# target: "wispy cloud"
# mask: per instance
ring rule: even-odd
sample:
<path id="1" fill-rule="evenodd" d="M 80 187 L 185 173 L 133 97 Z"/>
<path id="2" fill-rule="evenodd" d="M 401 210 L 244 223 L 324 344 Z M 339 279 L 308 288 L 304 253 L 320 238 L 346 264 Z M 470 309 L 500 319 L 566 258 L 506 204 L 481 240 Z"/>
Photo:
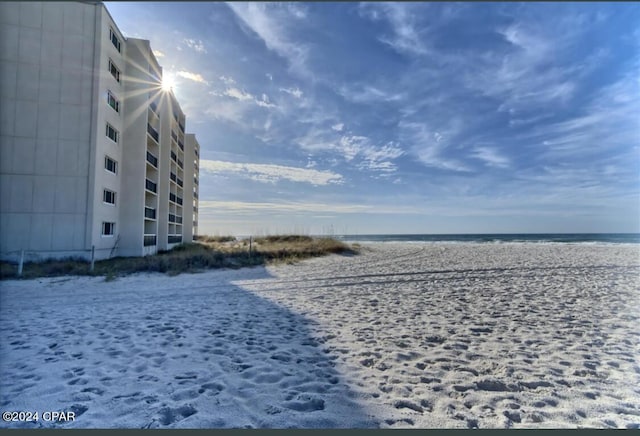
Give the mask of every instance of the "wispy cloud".
<path id="1" fill-rule="evenodd" d="M 303 94 L 303 93 L 300 89 L 296 87 L 297 88 L 280 88 L 279 90 L 282 92 L 289 94 L 298 99 L 302 98 Z"/>
<path id="2" fill-rule="evenodd" d="M 156 58 L 160 58 L 165 56 L 164 52 L 163 52 L 159 50 L 153 50 L 153 53 Z"/>
<path id="3" fill-rule="evenodd" d="M 200 202 L 200 211 L 206 213 L 207 209 L 218 211 L 226 211 L 256 213 L 275 212 L 292 212 L 335 213 L 362 213 L 372 210 L 373 206 L 347 204 L 300 202 L 289 202 L 285 201 L 279 202 L 251 202 L 229 201 L 210 201 L 204 200 Z"/>
<path id="4" fill-rule="evenodd" d="M 322 186 L 332 184 L 342 184 L 344 181 L 342 175 L 329 171 L 322 171 L 306 168 L 291 167 L 278 165 L 247 163 L 239 163 L 209 160 L 200 160 L 200 168 L 205 171 L 215 173 L 229 173 L 263 183 L 269 183 L 273 184 L 283 180 L 301 183 L 307 183 L 316 186 Z"/>
<path id="5" fill-rule="evenodd" d="M 397 143 L 389 142 L 381 146 L 373 143 L 370 138 L 362 135 L 342 134 L 337 138 L 329 138 L 324 131 L 313 129 L 305 136 L 297 139 L 297 143 L 305 150 L 315 152 L 324 152 L 339 158 L 345 162 L 353 164 L 357 169 L 385 173 L 391 173 L 397 170 L 397 166 L 393 161 L 406 153 Z M 338 132 L 342 132 L 344 126 L 339 124 L 340 129 L 332 129 Z"/>
<path id="6" fill-rule="evenodd" d="M 176 75 L 187 79 L 195 82 L 202 83 L 208 85 L 209 83 L 201 74 L 197 73 L 190 72 L 182 70 L 177 72 Z"/>
<path id="7" fill-rule="evenodd" d="M 227 96 L 239 101 L 246 102 L 252 102 L 260 107 L 269 108 L 274 108 L 277 106 L 272 103 L 267 95 L 263 93 L 260 97 L 255 96 L 245 91 L 235 87 L 227 88 L 221 95 Z"/>
<path id="8" fill-rule="evenodd" d="M 223 82 L 225 84 L 231 86 L 229 85 L 233 85 L 237 82 L 231 77 L 228 77 L 223 75 L 219 77 L 219 80 Z"/>
<path id="9" fill-rule="evenodd" d="M 288 19 L 293 18 L 300 19 L 306 16 L 304 8 L 297 5 L 282 8 L 273 4 L 252 2 L 248 3 L 228 2 L 228 6 L 235 14 L 244 26 L 264 41 L 266 47 L 286 59 L 292 72 L 304 76 L 312 76 L 307 66 L 307 61 L 309 50 L 307 46 L 292 39 L 286 33 L 286 23 Z"/>
<path id="10" fill-rule="evenodd" d="M 380 41 L 388 45 L 396 51 L 400 53 L 415 55 L 424 55 L 429 52 L 426 45 L 423 41 L 421 35 L 421 31 L 416 22 L 417 15 L 411 10 L 416 6 L 410 3 L 380 3 L 362 3 L 360 6 L 360 14 L 375 21 L 385 20 L 390 24 L 391 30 L 391 34 L 384 35 L 379 38 Z"/>
<path id="11" fill-rule="evenodd" d="M 462 130 L 462 123 L 456 119 L 452 119 L 448 124 L 441 128 L 433 128 L 424 123 L 408 121 L 401 121 L 398 125 L 401 140 L 408 145 L 413 155 L 422 163 L 427 166 L 446 170 L 457 171 L 470 171 L 470 168 L 458 159 L 447 156 L 447 149 L 451 146 L 454 139 L 459 135 Z"/>
<path id="12" fill-rule="evenodd" d="M 506 157 L 500 154 L 495 148 L 487 147 L 476 147 L 473 152 L 472 156 L 485 162 L 489 166 L 502 168 L 506 168 L 510 166 L 510 160 Z"/>
<path id="13" fill-rule="evenodd" d="M 188 47 L 196 51 L 197 52 L 205 54 L 207 53 L 207 51 L 203 42 L 204 41 L 188 38 L 184 38 L 183 43 Z"/>
<path id="14" fill-rule="evenodd" d="M 396 93 L 383 90 L 371 85 L 358 85 L 353 83 L 346 86 L 342 86 L 338 91 L 338 93 L 348 100 L 353 102 L 360 103 L 385 102 L 394 102 L 403 100 L 407 96 L 403 93 Z"/>

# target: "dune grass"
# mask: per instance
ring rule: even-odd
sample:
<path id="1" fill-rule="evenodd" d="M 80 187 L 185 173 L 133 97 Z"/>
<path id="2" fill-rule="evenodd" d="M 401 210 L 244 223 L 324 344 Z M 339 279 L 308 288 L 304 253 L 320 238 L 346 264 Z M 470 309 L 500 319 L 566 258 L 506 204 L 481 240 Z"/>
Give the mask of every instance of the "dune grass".
<path id="1" fill-rule="evenodd" d="M 292 263 L 309 258 L 331 254 L 356 254 L 358 249 L 331 238 L 318 238 L 296 235 L 282 235 L 257 238 L 251 241 L 251 253 L 249 240 L 239 240 L 230 236 L 199 236 L 195 242 L 178 245 L 171 250 L 144 257 L 118 257 L 106 260 L 96 261 L 94 271 L 90 272 L 90 263 L 82 259 L 49 260 L 41 262 L 28 262 L 24 264 L 22 278 L 28 279 L 42 277 L 51 277 L 71 275 L 88 275 L 105 276 L 106 280 L 114 280 L 116 277 L 139 272 L 158 272 L 176 275 L 185 272 L 197 272 L 217 268 L 237 268 L 280 263 Z M 0 279 L 17 278 L 18 265 L 7 262 L 0 262 Z"/>

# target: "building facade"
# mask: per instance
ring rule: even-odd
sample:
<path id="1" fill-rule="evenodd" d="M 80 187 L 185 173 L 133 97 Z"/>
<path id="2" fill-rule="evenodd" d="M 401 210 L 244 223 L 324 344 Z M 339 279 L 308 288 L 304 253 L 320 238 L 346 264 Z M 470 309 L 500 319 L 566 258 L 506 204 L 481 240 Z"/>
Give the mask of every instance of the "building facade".
<path id="1" fill-rule="evenodd" d="M 199 145 L 194 135 L 185 133 L 186 119 L 173 92 L 162 90 L 162 69 L 153 54 L 149 41 L 124 37 L 101 2 L 0 2 L 0 253 L 4 259 L 15 259 L 24 251 L 26 258 L 40 259 L 52 257 L 90 257 L 93 250 L 96 260 L 117 256 L 140 256 L 171 248 L 179 243 L 191 241 L 197 229 Z"/>

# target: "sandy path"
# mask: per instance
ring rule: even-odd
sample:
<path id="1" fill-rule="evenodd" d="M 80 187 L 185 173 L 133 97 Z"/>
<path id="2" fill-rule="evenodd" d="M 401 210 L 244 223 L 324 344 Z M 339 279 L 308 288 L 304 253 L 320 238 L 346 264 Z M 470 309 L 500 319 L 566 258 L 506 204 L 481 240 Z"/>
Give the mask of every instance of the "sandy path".
<path id="1" fill-rule="evenodd" d="M 636 428 L 640 426 L 640 247 L 628 245 L 518 244 L 370 244 L 362 255 L 353 257 L 333 256 L 310 260 L 297 265 L 176 276 L 139 275 L 106 282 L 101 278 L 73 278 L 0 282 L 0 409 L 5 410 L 74 410 L 78 417 L 73 423 L 1 423 L 6 427 L 474 427 L 607 427 Z"/>

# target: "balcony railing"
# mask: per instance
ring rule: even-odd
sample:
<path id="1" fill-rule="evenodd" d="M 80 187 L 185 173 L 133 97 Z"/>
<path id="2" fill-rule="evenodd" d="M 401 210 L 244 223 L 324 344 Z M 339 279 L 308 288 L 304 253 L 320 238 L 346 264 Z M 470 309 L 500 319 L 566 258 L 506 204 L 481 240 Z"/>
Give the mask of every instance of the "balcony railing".
<path id="1" fill-rule="evenodd" d="M 176 216 L 173 214 L 169 214 L 169 222 L 171 223 L 175 223 L 176 221 Z"/>
<path id="2" fill-rule="evenodd" d="M 182 161 L 178 159 L 177 161 L 177 165 L 182 169 L 184 169 L 184 166 Z"/>
<path id="3" fill-rule="evenodd" d="M 171 151 L 171 158 L 174 162 L 175 161 L 177 160 L 177 156 L 175 152 Z"/>
<path id="4" fill-rule="evenodd" d="M 170 201 L 175 202 L 176 202 L 176 195 L 172 193 L 170 193 L 169 197 Z"/>
<path id="5" fill-rule="evenodd" d="M 184 223 L 183 222 L 183 218 L 180 216 L 175 216 L 175 223 L 180 224 Z"/>
<path id="6" fill-rule="evenodd" d="M 144 238 L 144 246 L 152 246 L 156 245 L 156 241 L 157 239 L 155 234 L 151 235 L 152 234 L 146 235 L 145 233 Z"/>
<path id="7" fill-rule="evenodd" d="M 171 132 L 171 136 L 177 143 L 178 139 L 177 134 L 172 130 Z"/>
<path id="8" fill-rule="evenodd" d="M 155 141 L 159 143 L 159 133 L 149 124 L 148 123 L 148 128 L 147 130 L 148 132 Z"/>
<path id="9" fill-rule="evenodd" d="M 170 244 L 177 243 L 181 243 L 182 241 L 182 236 L 180 235 L 169 235 L 168 238 L 168 243 Z"/>
<path id="10" fill-rule="evenodd" d="M 158 158 L 148 151 L 146 153 L 146 157 L 147 161 L 157 168 L 158 166 Z"/>
<path id="11" fill-rule="evenodd" d="M 157 193 L 157 184 L 147 179 L 145 181 L 145 185 L 146 189 L 154 193 Z"/>
<path id="12" fill-rule="evenodd" d="M 156 209 L 147 207 L 145 207 L 145 214 L 144 212 L 145 218 L 154 219 L 156 218 Z"/>
<path id="13" fill-rule="evenodd" d="M 177 181 L 177 175 L 175 173 L 171 172 L 170 175 L 170 179 L 175 182 Z"/>
<path id="14" fill-rule="evenodd" d="M 177 178 L 176 183 L 179 185 L 177 186 L 183 187 L 183 180 L 179 178 Z"/>
<path id="15" fill-rule="evenodd" d="M 176 197 L 176 203 L 179 205 L 183 205 L 183 199 L 180 197 Z"/>

